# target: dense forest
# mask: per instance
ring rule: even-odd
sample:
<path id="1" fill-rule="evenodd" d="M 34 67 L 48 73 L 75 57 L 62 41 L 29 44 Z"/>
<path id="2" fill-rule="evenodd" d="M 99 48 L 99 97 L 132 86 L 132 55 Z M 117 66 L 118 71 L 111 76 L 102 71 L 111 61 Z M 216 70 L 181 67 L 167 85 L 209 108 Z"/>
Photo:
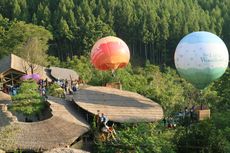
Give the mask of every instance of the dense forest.
<path id="1" fill-rule="evenodd" d="M 185 107 L 198 106 L 202 103 L 211 109 L 211 119 L 200 122 L 192 122 L 186 119 L 179 123 L 176 129 L 167 129 L 160 123 L 149 123 L 126 125 L 121 125 L 117 128 L 119 139 L 119 144 L 114 144 L 110 142 L 95 142 L 95 152 L 126 152 L 185 153 L 201 153 L 205 152 L 226 153 L 230 153 L 230 124 L 229 119 L 230 111 L 230 69 L 228 68 L 223 76 L 201 91 L 197 89 L 185 80 L 179 76 L 174 67 L 174 60 L 173 58 L 175 49 L 180 40 L 187 34 L 194 31 L 208 31 L 214 33 L 223 39 L 228 48 L 230 47 L 230 0 L 224 0 L 115 0 L 0 0 L 0 58 L 11 53 L 18 55 L 33 63 L 44 65 L 49 65 L 63 67 L 72 69 L 79 73 L 82 78 L 87 84 L 94 85 L 104 85 L 108 82 L 121 82 L 123 89 L 139 93 L 157 102 L 163 107 L 165 117 L 174 117 L 176 113 L 183 110 Z M 131 57 L 131 63 L 124 69 L 120 69 L 115 72 L 115 76 L 111 76 L 111 72 L 98 71 L 90 64 L 89 54 L 94 43 L 100 38 L 109 35 L 113 35 L 121 38 L 127 43 L 130 49 Z"/>
<path id="2" fill-rule="evenodd" d="M 75 55 L 85 55 L 89 53 L 96 40 L 104 36 L 115 35 L 123 39 L 128 45 L 130 49 L 132 57 L 141 61 L 149 60 L 153 64 L 165 64 L 173 66 L 173 57 L 176 46 L 182 37 L 190 32 L 203 30 L 213 32 L 222 38 L 229 47 L 230 45 L 230 31 L 228 27 L 230 22 L 230 0 L 224 0 L 147 0 L 143 1 L 135 0 L 122 0 L 118 1 L 114 0 L 0 0 L 0 14 L 11 21 L 17 20 L 45 27 L 48 30 L 53 34 L 53 39 L 49 41 L 49 54 L 57 57 L 63 61 L 68 57 L 72 58 Z"/>

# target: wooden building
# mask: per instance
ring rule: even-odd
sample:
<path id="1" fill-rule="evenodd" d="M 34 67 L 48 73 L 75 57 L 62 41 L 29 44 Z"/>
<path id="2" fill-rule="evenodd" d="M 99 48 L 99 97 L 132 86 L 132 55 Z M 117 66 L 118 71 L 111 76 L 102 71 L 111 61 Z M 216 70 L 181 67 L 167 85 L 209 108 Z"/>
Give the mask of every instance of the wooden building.
<path id="1" fill-rule="evenodd" d="M 53 67 L 48 67 L 50 68 L 46 68 L 46 72 L 48 76 L 49 76 L 51 80 L 57 81 L 58 80 L 65 80 L 70 81 L 79 80 L 79 75 L 73 70 L 65 68 Z"/>
<path id="2" fill-rule="evenodd" d="M 0 60 L 0 75 L 1 85 L 0 87 L 2 87 L 5 85 L 14 85 L 20 82 L 20 77 L 24 75 L 25 74 L 31 74 L 31 71 L 29 67 L 28 62 L 21 58 L 13 54 L 8 55 L 10 56 L 6 56 L 1 59 Z M 41 66 L 37 65 L 35 65 L 34 72 L 40 75 L 42 79 L 48 79 L 47 74 L 46 76 L 45 68 Z"/>

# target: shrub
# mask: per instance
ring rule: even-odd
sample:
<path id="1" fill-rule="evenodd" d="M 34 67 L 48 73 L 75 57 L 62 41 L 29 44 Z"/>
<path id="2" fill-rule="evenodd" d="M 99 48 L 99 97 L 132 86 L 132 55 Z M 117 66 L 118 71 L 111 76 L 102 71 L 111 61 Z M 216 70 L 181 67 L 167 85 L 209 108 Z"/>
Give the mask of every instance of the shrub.
<path id="1" fill-rule="evenodd" d="M 55 97 L 59 97 L 60 98 L 64 96 L 64 89 L 61 88 L 58 84 L 54 83 L 52 85 L 48 87 L 48 95 L 54 96 Z"/>
<path id="2" fill-rule="evenodd" d="M 139 123 L 135 124 L 126 124 L 122 125 L 118 130 L 117 128 L 117 134 L 118 141 L 113 143 L 109 142 L 102 142 L 98 141 L 97 147 L 97 151 L 100 152 L 123 152 L 150 153 L 175 153 L 174 148 L 174 146 L 171 140 L 173 136 L 173 132 L 171 131 L 162 132 L 161 130 L 157 128 L 156 124 L 152 123 Z"/>
<path id="3" fill-rule="evenodd" d="M 46 107 L 46 105 L 41 95 L 39 94 L 38 90 L 38 86 L 35 81 L 29 80 L 28 81 L 24 81 L 20 86 L 18 94 L 11 99 L 13 99 L 13 103 L 9 107 L 10 110 L 24 114 L 26 116 L 30 116 L 38 114 Z"/>
<path id="4" fill-rule="evenodd" d="M 224 136 L 222 131 L 217 129 L 214 124 L 211 120 L 204 120 L 206 121 L 201 121 L 195 124 L 193 124 L 189 127 L 182 127 L 178 128 L 176 133 L 175 136 L 176 141 L 175 142 L 177 146 L 177 152 L 180 153 L 185 153 L 183 152 L 192 153 L 197 152 L 204 153 L 202 152 L 219 153 L 227 153 L 229 150 L 228 145 L 229 147 L 229 143 Z"/>

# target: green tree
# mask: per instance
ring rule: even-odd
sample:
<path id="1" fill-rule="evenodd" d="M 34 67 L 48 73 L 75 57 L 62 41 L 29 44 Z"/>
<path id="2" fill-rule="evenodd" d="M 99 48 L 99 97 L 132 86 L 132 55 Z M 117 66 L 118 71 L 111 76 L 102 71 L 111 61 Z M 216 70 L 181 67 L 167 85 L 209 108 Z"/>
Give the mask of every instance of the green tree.
<path id="1" fill-rule="evenodd" d="M 25 60 L 25 63 L 23 63 L 23 67 L 25 68 L 25 72 L 27 72 L 28 67 L 29 68 L 31 73 L 33 74 L 38 67 L 38 65 L 42 65 L 42 66 L 46 65 L 47 56 L 46 51 L 47 50 L 42 50 L 42 49 L 41 45 L 36 37 L 32 38 L 29 38 L 25 45 L 22 48 L 17 54 Z"/>
<path id="2" fill-rule="evenodd" d="M 200 153 L 207 152 L 214 153 L 225 153 L 229 152 L 229 143 L 226 138 L 221 131 L 217 129 L 212 121 L 208 120 L 204 121 L 202 121 L 198 123 L 194 124 L 187 128 L 182 127 L 177 129 L 177 131 L 175 135 L 175 142 L 177 146 L 177 152 L 180 153 L 186 152 L 191 153 L 199 152 Z"/>
<path id="3" fill-rule="evenodd" d="M 61 66 L 61 61 L 56 57 L 52 56 L 48 56 L 47 60 L 48 62 L 48 66 L 62 67 Z"/>
<path id="4" fill-rule="evenodd" d="M 78 73 L 79 73 L 79 75 L 86 83 L 90 81 L 92 77 L 92 70 L 89 58 L 88 57 L 80 56 L 81 57 L 74 56 L 72 60 L 68 58 L 66 63 L 65 67 L 70 68 L 74 70 Z"/>
<path id="5" fill-rule="evenodd" d="M 41 3 L 38 5 L 37 12 L 36 14 L 33 14 L 37 16 L 33 16 L 33 20 L 37 19 L 35 20 L 39 21 L 37 24 L 41 25 L 47 28 L 48 29 L 52 28 L 50 27 L 51 13 L 48 5 L 43 3 Z"/>
<path id="6" fill-rule="evenodd" d="M 216 103 L 216 107 L 217 107 L 221 110 L 226 110 L 230 109 L 230 96 L 229 94 L 230 90 L 229 85 L 230 87 L 230 68 L 227 68 L 226 72 L 225 73 L 220 79 L 215 82 L 213 86 L 214 90 L 216 90 L 218 94 L 221 98 L 221 101 L 218 103 Z"/>
<path id="7" fill-rule="evenodd" d="M 72 33 L 68 25 L 68 24 L 64 18 L 62 17 L 59 24 L 59 28 L 60 36 L 68 39 L 71 40 L 73 37 Z"/>
<path id="8" fill-rule="evenodd" d="M 6 42 L 5 41 L 7 38 L 7 30 L 10 26 L 11 24 L 7 18 L 3 18 L 0 14 L 0 58 L 3 57 L 3 56 L 8 54 L 8 50 L 5 48 L 6 44 L 5 44 Z"/>
<path id="9" fill-rule="evenodd" d="M 12 12 L 11 17 L 12 19 L 20 17 L 21 11 L 20 4 L 19 6 L 18 0 L 12 0 L 11 2 Z"/>
<path id="10" fill-rule="evenodd" d="M 21 12 L 19 17 L 18 15 L 18 20 L 22 20 L 28 22 L 30 19 L 29 7 L 27 1 L 28 0 L 19 0 L 18 2 L 20 6 Z"/>
<path id="11" fill-rule="evenodd" d="M 4 52 L 7 54 L 14 53 L 17 55 L 24 55 L 20 52 L 22 52 L 23 48 L 27 42 L 30 38 L 35 38 L 38 40 L 39 46 L 40 47 L 42 51 L 46 52 L 48 48 L 48 40 L 52 39 L 52 36 L 50 32 L 41 27 L 35 25 L 29 24 L 27 24 L 23 22 L 19 22 L 15 21 L 15 22 L 10 23 L 10 25 L 5 31 L 5 36 L 1 44 L 2 44 L 1 49 L 2 47 L 2 52 Z"/>

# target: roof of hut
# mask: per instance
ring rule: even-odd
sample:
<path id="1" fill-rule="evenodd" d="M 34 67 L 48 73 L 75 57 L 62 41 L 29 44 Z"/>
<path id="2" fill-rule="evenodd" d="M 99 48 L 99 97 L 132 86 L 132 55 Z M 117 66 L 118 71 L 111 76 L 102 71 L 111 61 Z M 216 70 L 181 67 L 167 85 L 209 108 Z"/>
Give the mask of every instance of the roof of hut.
<path id="1" fill-rule="evenodd" d="M 0 63 L 1 67 L 0 68 L 0 74 L 3 74 L 10 70 L 14 70 L 23 74 L 24 73 L 26 73 L 27 68 L 28 70 L 27 73 L 31 74 L 30 69 L 28 69 L 28 62 L 27 62 L 23 59 L 20 57 L 13 54 L 9 54 L 11 55 L 6 56 L 1 59 L 0 58 Z M 38 73 L 41 77 L 43 79 L 44 79 L 48 78 L 45 71 L 45 68 L 39 65 L 36 65 L 35 70 L 34 68 L 34 73 Z"/>
<path id="2" fill-rule="evenodd" d="M 21 122 L 16 124 L 17 128 L 18 126 L 19 131 L 14 138 L 15 143 L 14 143 L 18 148 L 23 149 L 28 149 L 37 150 L 41 149 L 43 150 L 47 150 L 59 147 L 64 147 L 68 146 L 73 143 L 76 139 L 85 133 L 89 130 L 88 128 L 62 118 L 61 116 L 54 116 L 51 118 L 43 121 L 31 123 L 23 123 Z"/>
<path id="3" fill-rule="evenodd" d="M 57 79 L 70 80 L 77 80 L 79 79 L 79 75 L 73 70 L 65 68 L 54 67 L 50 67 L 49 70 L 50 70 L 50 74 L 53 78 Z"/>
<path id="4" fill-rule="evenodd" d="M 7 127 L 6 127 L 8 131 L 13 131 L 5 134 L 10 134 L 10 136 L 1 135 L 1 132 L 6 133 L 0 128 L 0 148 L 4 145 L 4 150 L 8 151 L 12 151 L 17 148 L 24 150 L 42 151 L 46 150 L 50 150 L 54 148 L 65 147 L 71 145 L 79 137 L 85 133 L 89 131 L 89 126 L 87 122 L 79 115 L 74 106 L 70 105 L 70 102 L 66 102 L 65 100 L 59 98 L 49 97 L 48 101 L 52 110 L 52 117 L 43 121 L 27 123 L 23 122 L 16 122 L 18 121 L 13 122 Z M 0 125 L 3 120 L 2 116 L 0 119 Z"/>
<path id="5" fill-rule="evenodd" d="M 93 114 L 97 114 L 97 110 L 100 110 L 100 112 L 105 114 L 109 119 L 113 121 L 122 123 L 125 122 L 150 122 L 162 119 L 163 117 L 163 110 L 161 106 L 155 102 L 136 93 L 117 89 L 113 88 L 101 87 L 96 87 L 90 86 L 83 89 L 79 90 L 77 94 L 74 95 L 74 99 L 77 104 L 83 109 Z"/>

